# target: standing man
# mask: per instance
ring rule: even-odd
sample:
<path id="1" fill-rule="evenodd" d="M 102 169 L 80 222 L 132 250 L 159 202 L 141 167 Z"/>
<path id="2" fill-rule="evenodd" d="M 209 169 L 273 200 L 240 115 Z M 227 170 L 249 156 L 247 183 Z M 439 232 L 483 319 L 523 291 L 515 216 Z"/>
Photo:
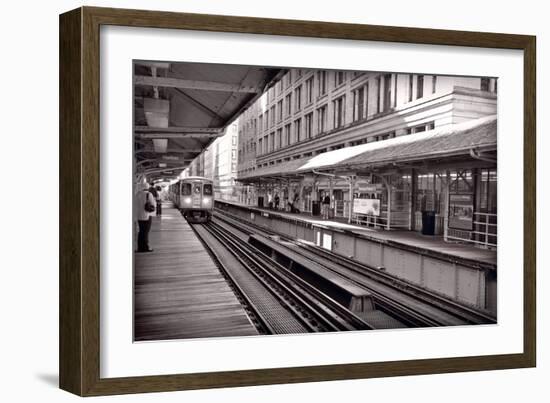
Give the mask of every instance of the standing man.
<path id="1" fill-rule="evenodd" d="M 149 245 L 149 234 L 152 222 L 152 216 L 154 215 L 156 208 L 156 202 L 154 197 L 148 189 L 147 183 L 142 183 L 137 185 L 137 193 L 135 198 L 136 204 L 134 208 L 139 229 L 138 236 L 138 242 L 137 253 L 152 252 L 153 250 Z"/>
<path id="2" fill-rule="evenodd" d="M 157 193 L 156 199 L 157 205 L 157 216 L 161 216 L 162 212 L 162 190 L 161 186 L 157 185 L 158 186 L 155 186 Z"/>
<path id="3" fill-rule="evenodd" d="M 330 197 L 328 193 L 329 192 L 325 192 L 322 201 L 322 207 L 323 219 L 327 219 L 329 218 L 330 202 Z"/>

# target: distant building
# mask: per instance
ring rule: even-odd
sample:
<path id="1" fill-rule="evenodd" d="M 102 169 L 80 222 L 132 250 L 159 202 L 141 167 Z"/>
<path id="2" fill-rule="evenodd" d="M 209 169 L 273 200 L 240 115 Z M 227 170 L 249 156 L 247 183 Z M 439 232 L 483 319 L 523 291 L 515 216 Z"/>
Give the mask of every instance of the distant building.
<path id="1" fill-rule="evenodd" d="M 238 120 L 238 180 L 242 185 L 238 201 L 256 206 L 275 194 L 281 196 L 281 209 L 289 209 L 289 201 L 296 199 L 298 210 L 316 213 L 322 192 L 330 192 L 332 214 L 365 225 L 388 229 L 426 230 L 426 216 L 433 216 L 435 224 L 433 231 L 449 240 L 463 240 L 487 247 L 496 247 L 496 142 L 497 80 L 493 78 L 457 77 L 411 74 L 291 69 L 243 113 Z"/>
<path id="2" fill-rule="evenodd" d="M 189 167 L 184 171 L 183 176 L 202 176 L 212 179 L 214 183 L 214 194 L 216 199 L 232 201 L 238 201 L 240 192 L 238 187 L 235 182 L 237 171 L 238 126 L 238 122 L 234 121 L 226 130 L 223 136 L 218 138 L 198 157 L 193 160 Z"/>

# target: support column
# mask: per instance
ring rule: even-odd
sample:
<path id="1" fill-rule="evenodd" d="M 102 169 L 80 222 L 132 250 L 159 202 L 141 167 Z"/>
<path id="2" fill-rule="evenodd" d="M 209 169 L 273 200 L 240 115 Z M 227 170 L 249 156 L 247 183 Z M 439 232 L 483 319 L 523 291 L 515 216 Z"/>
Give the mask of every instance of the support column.
<path id="1" fill-rule="evenodd" d="M 331 177 L 329 177 L 329 195 L 330 201 L 329 208 L 331 208 L 335 210 L 335 206 L 333 200 L 333 178 Z"/>
<path id="2" fill-rule="evenodd" d="M 410 176 L 411 174 L 411 195 L 409 203 L 409 210 L 410 214 L 409 225 L 409 230 L 415 230 L 416 216 L 416 194 L 417 188 L 416 177 L 416 173 L 415 169 L 411 169 Z"/>
<path id="3" fill-rule="evenodd" d="M 449 207 L 449 203 L 450 181 L 450 174 L 448 169 L 445 173 L 444 190 L 444 205 L 443 212 L 444 216 L 443 221 L 443 233 L 444 241 L 447 241 L 448 237 L 448 225 Z"/>
<path id="4" fill-rule="evenodd" d="M 386 179 L 387 195 L 387 220 L 386 229 L 389 230 L 391 229 L 391 186 L 387 180 Z"/>
<path id="5" fill-rule="evenodd" d="M 348 223 L 352 224 L 353 206 L 354 194 L 355 176 L 351 176 L 348 180 L 349 186 L 349 207 L 348 205 L 349 210 Z"/>

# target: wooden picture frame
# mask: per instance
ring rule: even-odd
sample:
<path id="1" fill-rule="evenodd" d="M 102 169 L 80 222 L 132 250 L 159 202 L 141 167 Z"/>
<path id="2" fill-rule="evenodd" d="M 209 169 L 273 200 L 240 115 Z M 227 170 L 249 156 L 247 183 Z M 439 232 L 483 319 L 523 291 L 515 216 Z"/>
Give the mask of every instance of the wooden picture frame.
<path id="1" fill-rule="evenodd" d="M 536 159 L 535 136 L 536 42 L 534 36 L 334 23 L 162 12 L 83 7 L 60 15 L 60 318 L 60 388 L 79 395 L 86 396 L 286 383 L 334 380 L 533 367 L 536 363 L 535 256 L 536 252 Z M 100 378 L 99 256 L 100 234 L 99 196 L 100 190 L 99 158 L 99 117 L 100 29 L 101 25 L 109 25 L 293 36 L 492 48 L 522 50 L 524 54 L 524 235 L 523 253 L 524 303 L 523 353 L 496 355 L 282 368 L 118 378 Z"/>

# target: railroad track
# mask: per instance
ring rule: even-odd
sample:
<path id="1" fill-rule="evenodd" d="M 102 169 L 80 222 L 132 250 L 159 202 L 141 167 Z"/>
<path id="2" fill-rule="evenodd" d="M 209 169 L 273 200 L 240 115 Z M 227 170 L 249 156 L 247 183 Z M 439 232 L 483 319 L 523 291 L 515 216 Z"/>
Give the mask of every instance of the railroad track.
<path id="1" fill-rule="evenodd" d="M 267 334 L 282 334 L 374 329 L 375 327 L 305 281 L 286 268 L 280 265 L 221 225 L 212 222 L 204 225 L 192 225 L 192 227 L 214 257 L 249 313 L 260 333 Z"/>
<path id="2" fill-rule="evenodd" d="M 497 323 L 495 318 L 488 313 L 466 306 L 436 293 L 395 277 L 378 269 L 357 262 L 353 260 L 318 247 L 298 241 L 228 214 L 224 212 L 216 211 L 216 217 L 246 234 L 264 234 L 264 236 L 277 236 L 284 240 L 286 244 L 295 245 L 291 250 L 315 262 L 353 282 L 368 289 L 375 297 L 378 308 L 410 326 L 442 326 Z"/>

